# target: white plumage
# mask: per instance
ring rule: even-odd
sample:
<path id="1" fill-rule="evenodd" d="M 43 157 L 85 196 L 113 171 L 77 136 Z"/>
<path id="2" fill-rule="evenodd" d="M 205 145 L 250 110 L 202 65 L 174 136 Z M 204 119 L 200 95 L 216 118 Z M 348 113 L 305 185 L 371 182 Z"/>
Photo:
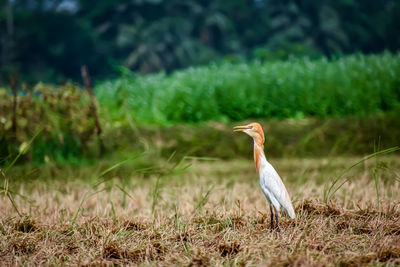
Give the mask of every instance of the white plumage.
<path id="1" fill-rule="evenodd" d="M 259 176 L 259 180 L 262 191 L 266 197 L 270 206 L 271 216 L 271 232 L 274 228 L 279 232 L 278 217 L 278 212 L 282 209 L 290 218 L 294 219 L 296 216 L 288 193 L 280 177 L 274 168 L 266 159 L 263 148 L 264 140 L 264 133 L 260 124 L 256 123 L 251 123 L 245 126 L 236 126 L 234 131 L 241 131 L 252 137 L 254 141 L 254 159 L 257 172 Z M 275 210 L 275 228 L 273 225 L 273 218 L 274 216 L 272 206 Z"/>
<path id="2" fill-rule="evenodd" d="M 260 166 L 259 177 L 260 186 L 262 190 L 270 205 L 273 205 L 277 211 L 283 210 L 289 217 L 293 219 L 296 217 L 295 212 L 293 207 L 288 193 L 280 177 L 276 171 L 270 163 L 266 159 L 264 153 L 262 153 Z"/>

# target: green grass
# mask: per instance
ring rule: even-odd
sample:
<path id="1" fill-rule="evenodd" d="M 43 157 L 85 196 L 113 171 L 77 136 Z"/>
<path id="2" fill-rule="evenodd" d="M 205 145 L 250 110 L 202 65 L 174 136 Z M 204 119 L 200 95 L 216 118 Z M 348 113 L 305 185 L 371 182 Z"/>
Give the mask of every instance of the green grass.
<path id="1" fill-rule="evenodd" d="M 322 59 L 318 60 L 300 59 L 265 63 L 255 62 L 239 64 L 224 63 L 191 68 L 166 75 L 162 73 L 144 76 L 136 75 L 127 72 L 118 79 L 101 83 L 96 86 L 96 94 L 103 111 L 103 117 L 110 122 L 123 122 L 167 124 L 178 122 L 201 122 L 210 120 L 221 121 L 238 121 L 250 118 L 279 118 L 313 116 L 324 117 L 356 115 L 363 116 L 398 109 L 400 105 L 400 54 L 385 53 L 378 55 L 353 55 L 332 60 Z"/>

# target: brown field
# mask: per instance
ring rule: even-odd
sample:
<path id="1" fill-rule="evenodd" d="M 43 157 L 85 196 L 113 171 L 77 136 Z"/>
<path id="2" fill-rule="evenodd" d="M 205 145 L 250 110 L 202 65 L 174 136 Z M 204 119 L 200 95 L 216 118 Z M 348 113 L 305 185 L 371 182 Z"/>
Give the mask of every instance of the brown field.
<path id="1" fill-rule="evenodd" d="M 271 159 L 272 163 L 281 175 L 293 200 L 297 215 L 295 221 L 282 216 L 280 221 L 281 233 L 271 233 L 269 229 L 269 209 L 260 189 L 251 160 L 223 161 L 187 160 L 173 169 L 173 163 L 162 163 L 158 171 L 134 171 L 127 162 L 120 172 L 114 170 L 105 175 L 108 180 L 96 186 L 102 167 L 44 167 L 33 173 L 23 182 L 13 180 L 12 175 L 8 178 L 8 190 L 12 190 L 15 208 L 3 192 L 0 198 L 0 261 L 2 266 L 41 265 L 96 265 L 219 266 L 223 265 L 318 266 L 340 265 L 345 266 L 369 265 L 374 266 L 391 266 L 400 265 L 400 156 L 392 155 L 366 161 L 358 165 L 343 176 L 350 179 L 333 195 L 327 205 L 324 201 L 324 193 L 332 178 L 337 176 L 359 158 Z M 191 167 L 187 169 L 180 168 L 190 161 Z M 22 198 L 18 193 L 28 198 Z"/>

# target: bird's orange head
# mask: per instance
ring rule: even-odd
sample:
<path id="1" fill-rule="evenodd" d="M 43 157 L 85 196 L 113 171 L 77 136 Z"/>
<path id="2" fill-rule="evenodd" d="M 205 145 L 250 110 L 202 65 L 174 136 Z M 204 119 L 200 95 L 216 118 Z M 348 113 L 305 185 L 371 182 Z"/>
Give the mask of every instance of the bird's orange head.
<path id="1" fill-rule="evenodd" d="M 234 127 L 234 131 L 239 132 L 243 132 L 247 134 L 253 138 L 256 143 L 260 146 L 263 146 L 264 142 L 264 133 L 262 128 L 260 124 L 255 122 L 244 126 L 236 126 Z"/>

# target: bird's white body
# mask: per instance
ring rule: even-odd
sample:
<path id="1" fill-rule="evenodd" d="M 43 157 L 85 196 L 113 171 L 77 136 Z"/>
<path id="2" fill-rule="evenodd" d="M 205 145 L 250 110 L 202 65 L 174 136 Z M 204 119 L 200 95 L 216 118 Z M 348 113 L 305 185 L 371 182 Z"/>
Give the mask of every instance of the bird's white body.
<path id="1" fill-rule="evenodd" d="M 254 151 L 260 151 L 259 156 L 259 170 L 258 170 L 260 186 L 266 198 L 270 205 L 272 204 L 278 212 L 281 208 L 290 218 L 295 219 L 295 212 L 293 207 L 288 193 L 280 177 L 276 171 L 273 167 L 267 160 L 263 151 L 263 148 L 258 146 L 255 141 L 254 146 Z"/>
<path id="2" fill-rule="evenodd" d="M 244 126 L 235 126 L 233 131 L 239 132 L 243 132 L 253 138 L 254 144 L 254 157 L 255 165 L 259 179 L 260 186 L 269 203 L 271 216 L 271 231 L 275 230 L 278 232 L 280 231 L 278 223 L 278 211 L 283 210 L 290 218 L 294 219 L 296 215 L 288 193 L 280 177 L 271 164 L 267 160 L 265 156 L 263 147 L 265 139 L 263 129 L 259 123 L 251 123 Z M 275 211 L 275 228 L 273 220 L 274 215 L 273 208 Z"/>

